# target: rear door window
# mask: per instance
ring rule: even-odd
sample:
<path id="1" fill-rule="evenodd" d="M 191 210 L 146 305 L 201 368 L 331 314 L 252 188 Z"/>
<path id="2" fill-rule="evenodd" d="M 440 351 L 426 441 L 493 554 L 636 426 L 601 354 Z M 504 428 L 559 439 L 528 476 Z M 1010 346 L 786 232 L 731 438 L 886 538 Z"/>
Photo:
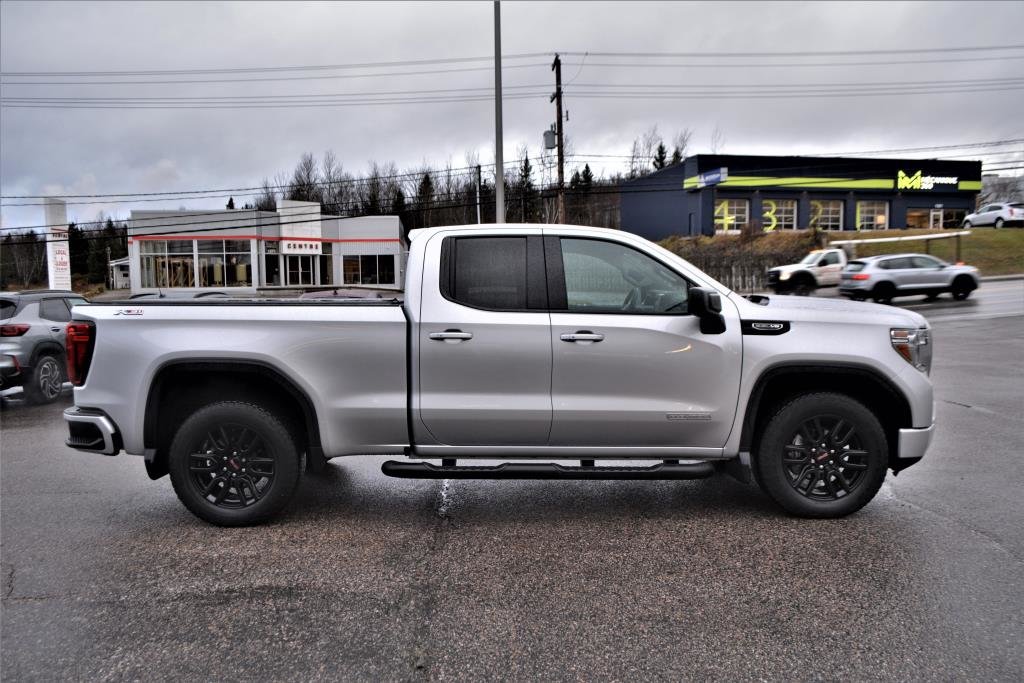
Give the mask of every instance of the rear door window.
<path id="1" fill-rule="evenodd" d="M 441 290 L 444 297 L 457 303 L 475 308 L 496 311 L 515 311 L 546 309 L 546 292 L 543 274 L 543 255 L 540 237 L 514 236 L 495 237 L 470 237 L 446 238 L 442 257 Z"/>
<path id="2" fill-rule="evenodd" d="M 12 317 L 15 313 L 17 306 L 15 302 L 7 300 L 0 300 L 0 320 L 6 320 Z"/>
<path id="3" fill-rule="evenodd" d="M 40 313 L 40 318 L 55 322 L 67 322 L 71 319 L 68 307 L 63 298 L 51 298 L 42 300 L 39 307 Z"/>

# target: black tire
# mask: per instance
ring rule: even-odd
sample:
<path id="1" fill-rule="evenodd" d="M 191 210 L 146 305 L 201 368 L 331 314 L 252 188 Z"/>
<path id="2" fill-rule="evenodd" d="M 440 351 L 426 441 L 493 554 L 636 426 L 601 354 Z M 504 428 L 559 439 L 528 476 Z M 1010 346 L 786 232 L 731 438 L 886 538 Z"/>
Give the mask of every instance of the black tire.
<path id="1" fill-rule="evenodd" d="M 876 415 L 859 402 L 843 394 L 823 392 L 801 396 L 783 405 L 769 421 L 761 435 L 754 464 L 756 479 L 764 492 L 789 513 L 807 518 L 834 518 L 846 516 L 862 508 L 876 495 L 885 478 L 888 465 L 888 445 L 884 431 Z"/>
<path id="2" fill-rule="evenodd" d="M 925 297 L 925 301 L 931 302 L 937 300 L 941 294 L 938 292 L 929 292 Z"/>
<path id="3" fill-rule="evenodd" d="M 1003 219 L 1000 217 L 995 220 L 994 225 L 995 228 L 999 229 L 1003 227 L 1004 223 Z"/>
<path id="4" fill-rule="evenodd" d="M 203 407 L 186 419 L 176 433 L 169 452 L 169 473 L 174 490 L 183 504 L 198 517 L 217 526 L 247 526 L 267 521 L 282 511 L 292 499 L 299 480 L 303 463 L 290 432 L 281 420 L 260 406 L 238 402 L 221 402 Z"/>
<path id="5" fill-rule="evenodd" d="M 971 222 L 969 220 L 965 220 L 962 227 L 966 229 L 969 229 L 973 227 Z"/>
<path id="6" fill-rule="evenodd" d="M 61 395 L 66 375 L 63 363 L 55 356 L 47 354 L 38 357 L 23 385 L 23 391 L 26 401 L 34 405 L 49 404 L 57 400 Z"/>
<path id="7" fill-rule="evenodd" d="M 872 291 L 872 298 L 876 303 L 885 304 L 891 304 L 892 300 L 896 294 L 896 288 L 892 283 L 884 282 L 875 286 Z"/>
<path id="8" fill-rule="evenodd" d="M 792 294 L 798 296 L 808 296 L 816 290 L 816 282 L 813 277 L 805 274 L 803 275 L 798 275 L 792 285 Z"/>
<path id="9" fill-rule="evenodd" d="M 958 276 L 953 282 L 951 288 L 951 292 L 954 299 L 958 301 L 962 301 L 967 299 L 975 288 L 973 280 L 966 276 Z"/>

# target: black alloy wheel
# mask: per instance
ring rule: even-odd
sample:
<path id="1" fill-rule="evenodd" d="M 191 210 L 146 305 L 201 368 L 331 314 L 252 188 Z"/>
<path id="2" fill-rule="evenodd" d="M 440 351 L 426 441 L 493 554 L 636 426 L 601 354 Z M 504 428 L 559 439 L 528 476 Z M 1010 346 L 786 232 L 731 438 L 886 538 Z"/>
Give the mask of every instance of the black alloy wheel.
<path id="1" fill-rule="evenodd" d="M 265 521 L 280 512 L 293 497 L 303 464 L 291 432 L 280 418 L 263 407 L 246 403 L 227 401 L 204 406 L 186 419 L 176 433 L 170 447 L 168 467 L 173 487 L 181 502 L 198 517 L 219 526 L 243 526 Z"/>
<path id="2" fill-rule="evenodd" d="M 754 461 L 755 478 L 763 491 L 788 512 L 799 516 L 815 518 L 837 518 L 857 511 L 873 498 L 884 480 L 888 466 L 888 447 L 885 433 L 876 415 L 863 404 L 849 396 L 830 391 L 799 396 L 782 405 L 761 430 Z"/>
<path id="3" fill-rule="evenodd" d="M 872 297 L 875 302 L 881 304 L 891 304 L 892 301 L 896 293 L 896 289 L 894 285 L 887 282 L 877 284 L 872 291 Z"/>
<path id="4" fill-rule="evenodd" d="M 869 455 L 862 447 L 854 425 L 838 415 L 817 415 L 802 422 L 785 446 L 782 460 L 791 486 L 802 496 L 817 500 L 837 500 L 852 493 L 862 483 L 868 467 L 867 459 Z"/>
<path id="5" fill-rule="evenodd" d="M 258 502 L 273 487 L 275 472 L 275 458 L 260 433 L 240 423 L 224 423 L 209 430 L 189 456 L 189 471 L 193 485 L 207 501 L 216 506 L 230 509 L 243 508 Z"/>
<path id="6" fill-rule="evenodd" d="M 951 293 L 954 299 L 958 301 L 966 300 L 970 295 L 974 288 L 974 283 L 969 277 L 961 275 L 956 278 L 953 283 L 951 289 Z"/>

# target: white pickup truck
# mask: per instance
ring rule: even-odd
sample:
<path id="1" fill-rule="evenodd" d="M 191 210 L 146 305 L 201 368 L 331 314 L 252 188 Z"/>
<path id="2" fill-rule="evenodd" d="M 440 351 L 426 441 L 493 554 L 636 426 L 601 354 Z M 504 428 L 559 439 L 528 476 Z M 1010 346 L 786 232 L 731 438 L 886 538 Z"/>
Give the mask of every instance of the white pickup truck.
<path id="1" fill-rule="evenodd" d="M 778 294 L 792 293 L 799 295 L 808 295 L 819 287 L 840 285 L 841 274 L 848 261 L 845 251 L 838 248 L 813 250 L 798 263 L 771 268 L 768 272 L 767 285 L 770 290 Z"/>
<path id="2" fill-rule="evenodd" d="M 401 477 L 466 478 L 687 479 L 707 477 L 720 468 L 757 484 L 788 512 L 808 517 L 837 517 L 858 510 L 876 494 L 888 470 L 900 471 L 923 457 L 933 435 L 930 329 L 921 315 L 897 308 L 838 300 L 740 296 L 661 247 L 626 232 L 552 225 L 501 225 L 434 228 L 412 232 L 404 300 L 137 300 L 76 306 L 67 334 L 68 368 L 76 404 L 65 412 L 72 448 L 110 455 L 123 451 L 142 456 L 153 479 L 168 473 L 180 500 L 197 516 L 217 525 L 242 525 L 267 520 L 290 503 L 301 475 L 341 456 L 398 456 L 382 464 L 383 474 Z"/>

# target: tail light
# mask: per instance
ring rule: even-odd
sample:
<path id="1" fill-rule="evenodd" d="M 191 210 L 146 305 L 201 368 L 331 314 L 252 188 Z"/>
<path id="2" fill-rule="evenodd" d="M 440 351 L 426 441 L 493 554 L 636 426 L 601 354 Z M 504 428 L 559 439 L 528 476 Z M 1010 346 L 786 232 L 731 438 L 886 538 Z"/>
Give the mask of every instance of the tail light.
<path id="1" fill-rule="evenodd" d="M 870 275 L 863 273 L 857 273 L 852 276 L 852 280 L 864 281 L 870 279 Z"/>
<path id="2" fill-rule="evenodd" d="M 24 324 L 12 324 L 0 326 L 0 336 L 5 337 L 17 337 L 25 334 L 30 330 L 30 325 Z"/>
<path id="3" fill-rule="evenodd" d="M 95 340 L 95 325 L 91 322 L 72 322 L 67 325 L 66 341 L 67 359 L 67 369 L 69 379 L 74 386 L 80 386 L 84 384 L 92 358 Z"/>

